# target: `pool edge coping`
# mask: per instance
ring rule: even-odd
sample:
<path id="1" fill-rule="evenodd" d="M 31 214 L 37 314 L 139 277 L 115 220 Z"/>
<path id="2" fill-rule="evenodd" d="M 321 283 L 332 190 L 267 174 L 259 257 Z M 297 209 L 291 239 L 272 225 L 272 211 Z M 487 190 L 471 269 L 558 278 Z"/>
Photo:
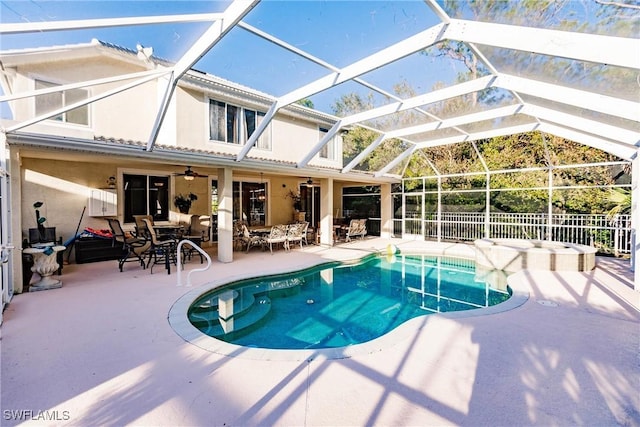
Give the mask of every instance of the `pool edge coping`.
<path id="1" fill-rule="evenodd" d="M 512 293 L 509 299 L 501 303 L 488 307 L 471 310 L 430 314 L 410 319 L 384 335 L 369 341 L 344 347 L 340 347 L 317 349 L 271 349 L 241 346 L 220 340 L 205 334 L 192 325 L 187 316 L 188 309 L 197 298 L 215 288 L 236 281 L 252 278 L 256 276 L 249 276 L 245 278 L 228 278 L 223 281 L 213 281 L 187 292 L 172 304 L 167 317 L 168 323 L 175 333 L 188 343 L 192 344 L 206 351 L 228 357 L 236 357 L 252 360 L 279 361 L 311 361 L 319 357 L 326 359 L 339 359 L 350 358 L 357 355 L 376 353 L 391 347 L 406 339 L 411 334 L 424 328 L 429 319 L 434 317 L 454 320 L 496 314 L 512 310 L 524 304 L 530 297 L 529 291 L 522 283 L 512 280 L 515 273 L 509 273 L 507 283 Z M 347 260 L 325 261 L 306 268 L 312 268 L 322 264 L 334 262 L 351 262 L 361 260 L 374 253 L 384 254 L 384 250 L 378 250 Z M 445 254 L 438 251 L 418 250 L 410 254 L 423 254 L 469 258 L 468 254 Z M 275 274 L 286 274 L 292 271 L 283 271 Z"/>

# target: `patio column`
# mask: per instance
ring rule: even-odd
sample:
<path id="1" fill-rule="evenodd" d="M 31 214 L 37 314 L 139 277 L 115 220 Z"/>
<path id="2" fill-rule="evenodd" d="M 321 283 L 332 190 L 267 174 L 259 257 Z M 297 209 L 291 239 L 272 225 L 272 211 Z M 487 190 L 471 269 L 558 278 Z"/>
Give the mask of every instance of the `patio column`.
<path id="1" fill-rule="evenodd" d="M 219 168 L 218 173 L 218 261 L 225 263 L 233 262 L 233 171 L 229 168 Z"/>
<path id="2" fill-rule="evenodd" d="M 391 184 L 381 184 L 380 187 L 381 209 L 381 220 L 380 237 L 385 238 L 390 238 L 393 234 L 393 201 L 391 191 Z"/>
<path id="3" fill-rule="evenodd" d="M 640 239 L 638 239 L 638 229 L 640 225 L 640 209 L 639 205 L 640 199 L 640 149 L 638 149 L 635 156 L 632 161 L 631 175 L 632 179 L 631 198 L 631 242 L 632 246 L 631 251 L 631 268 L 634 273 L 634 288 L 636 291 L 640 291 L 640 267 L 638 264 L 638 260 L 640 256 Z"/>
<path id="4" fill-rule="evenodd" d="M 320 214 L 320 244 L 326 246 L 333 246 L 333 196 L 334 187 L 332 178 L 331 178 L 321 180 L 321 191 Z"/>

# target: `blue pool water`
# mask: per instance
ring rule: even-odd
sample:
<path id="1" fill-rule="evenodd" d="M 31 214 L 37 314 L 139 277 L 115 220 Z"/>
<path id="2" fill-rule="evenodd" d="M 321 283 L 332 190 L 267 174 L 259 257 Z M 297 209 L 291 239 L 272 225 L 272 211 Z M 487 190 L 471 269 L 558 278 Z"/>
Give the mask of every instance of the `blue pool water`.
<path id="1" fill-rule="evenodd" d="M 189 308 L 188 315 L 190 322 L 202 332 L 218 339 L 239 345 L 275 349 L 310 349 L 340 347 L 365 342 L 381 336 L 412 318 L 433 313 L 475 309 L 495 305 L 508 299 L 510 295 L 506 287 L 498 290 L 483 279 L 486 275 L 477 273 L 473 261 L 461 259 L 422 255 L 401 255 L 397 256 L 370 256 L 357 263 L 346 264 L 332 263 L 289 274 L 257 278 L 235 282 L 202 295 Z"/>

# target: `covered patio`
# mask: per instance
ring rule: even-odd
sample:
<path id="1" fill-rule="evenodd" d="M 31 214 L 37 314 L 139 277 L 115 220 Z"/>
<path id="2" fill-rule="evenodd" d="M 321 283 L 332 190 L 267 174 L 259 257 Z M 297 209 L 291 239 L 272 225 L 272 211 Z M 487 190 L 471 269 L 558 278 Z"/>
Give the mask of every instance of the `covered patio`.
<path id="1" fill-rule="evenodd" d="M 257 271 L 267 274 L 301 268 L 332 260 L 349 259 L 396 244 L 404 252 L 422 251 L 460 255 L 473 253 L 472 246 L 370 238 L 332 247 L 309 246 L 291 251 L 238 253 L 233 263 L 214 262 L 208 273 L 194 273 L 194 288 L 177 287 L 175 274 L 152 273 L 130 265 L 120 274 L 115 261 L 65 266 L 64 287 L 53 291 L 16 295 L 5 312 L 2 333 L 2 393 L 3 425 L 16 425 L 36 418 L 34 425 L 416 425 L 640 425 L 639 375 L 637 369 L 639 302 L 628 267 L 615 258 L 598 257 L 596 269 L 585 273 L 522 271 L 511 277 L 511 285 L 528 293 L 528 299 L 519 308 L 490 315 L 430 315 L 380 341 L 379 349 L 342 359 L 328 359 L 321 354 L 303 361 L 284 356 L 274 360 L 250 358 L 241 351 L 228 357 L 202 349 L 181 339 L 167 323 L 167 312 L 182 294 L 198 287 L 253 275 Z M 200 265 L 194 261 L 186 264 L 186 272 Z"/>

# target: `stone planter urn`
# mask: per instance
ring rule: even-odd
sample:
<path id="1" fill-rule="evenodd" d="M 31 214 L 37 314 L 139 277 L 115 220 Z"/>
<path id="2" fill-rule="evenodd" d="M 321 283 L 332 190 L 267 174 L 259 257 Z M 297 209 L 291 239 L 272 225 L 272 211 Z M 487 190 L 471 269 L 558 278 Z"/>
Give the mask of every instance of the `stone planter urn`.
<path id="1" fill-rule="evenodd" d="M 51 277 L 59 268 L 59 264 L 57 262 L 57 253 L 66 249 L 66 247 L 61 245 L 54 245 L 56 246 L 34 247 L 24 249 L 23 252 L 27 254 L 31 254 L 33 257 L 34 264 L 30 271 L 38 274 L 41 279 L 37 282 L 31 285 L 29 291 L 32 292 L 43 290 L 53 289 L 62 287 L 62 281 Z"/>

